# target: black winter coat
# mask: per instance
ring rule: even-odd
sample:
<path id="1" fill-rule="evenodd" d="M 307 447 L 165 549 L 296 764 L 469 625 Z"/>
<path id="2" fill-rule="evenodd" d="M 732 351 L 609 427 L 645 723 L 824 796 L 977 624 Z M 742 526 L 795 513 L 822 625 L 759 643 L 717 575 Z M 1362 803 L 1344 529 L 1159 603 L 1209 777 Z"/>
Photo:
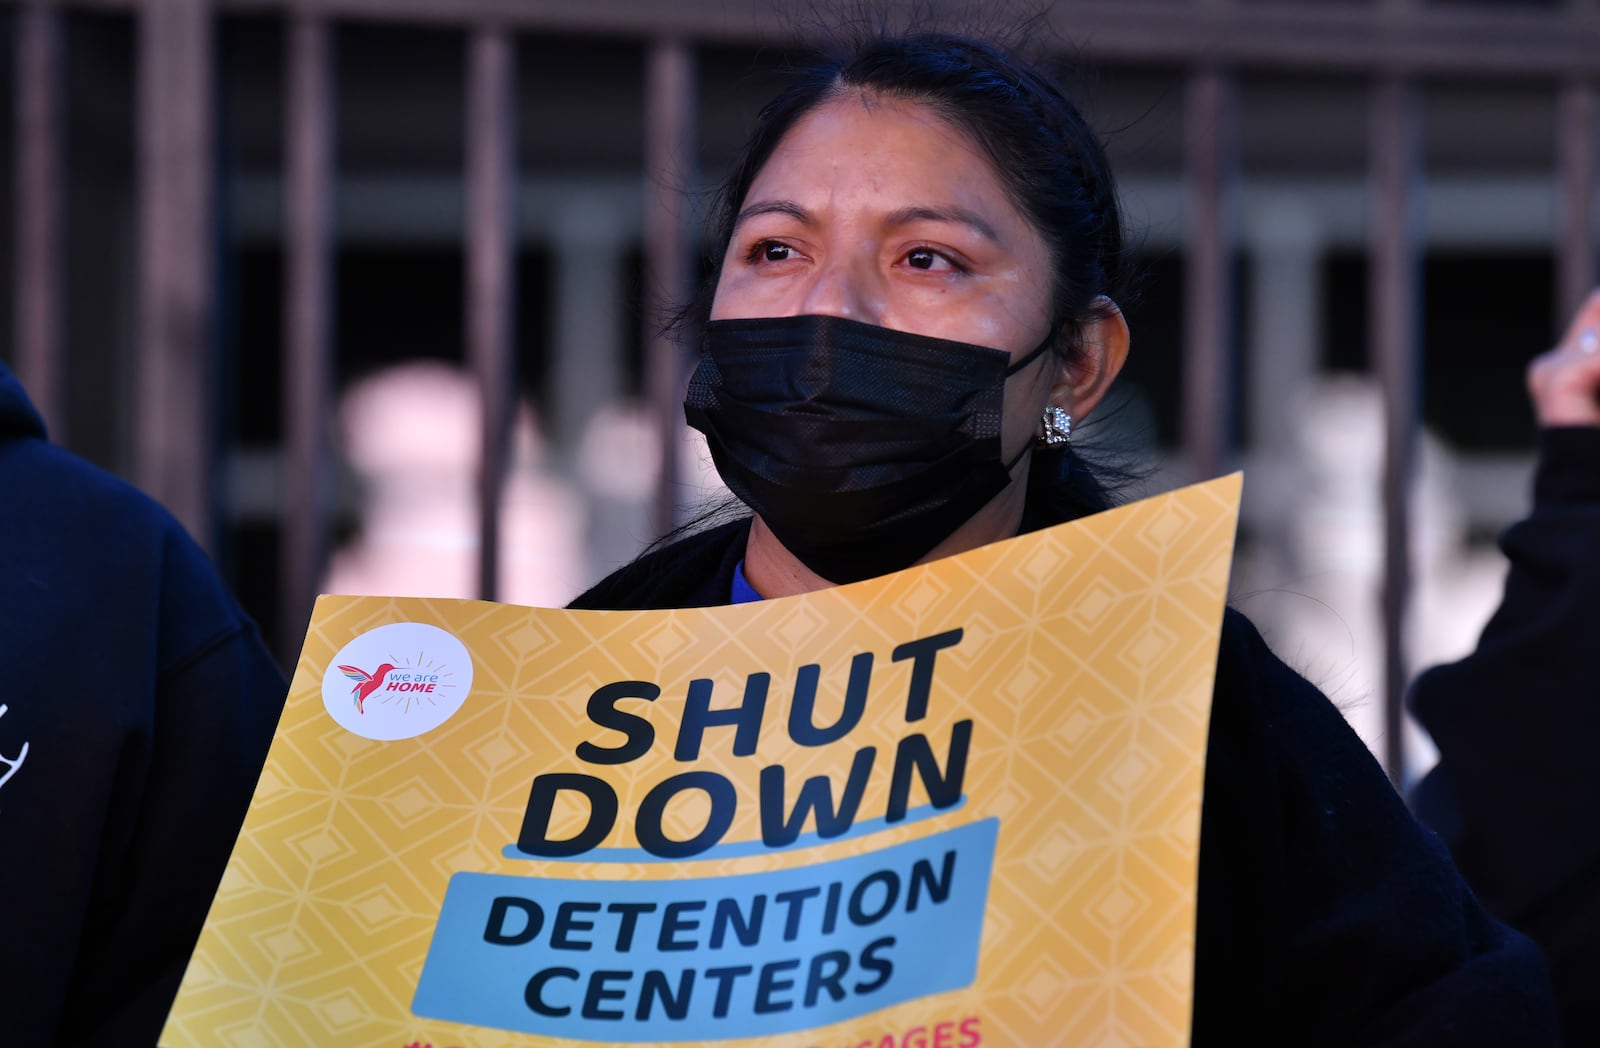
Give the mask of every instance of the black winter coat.
<path id="1" fill-rule="evenodd" d="M 1274 656 L 1249 621 L 1231 610 L 1225 618 L 1210 726 L 1201 832 L 1194 1028 L 1194 1045 L 1353 1046 L 1533 1046 L 1559 1043 L 1544 961 L 1532 944 L 1487 914 L 1467 889 L 1438 838 L 1416 822 L 1364 746 L 1323 694 Z M 574 601 L 572 608 L 633 609 L 727 605 L 735 566 L 743 556 L 749 521 L 739 521 L 691 536 L 627 565 Z"/>

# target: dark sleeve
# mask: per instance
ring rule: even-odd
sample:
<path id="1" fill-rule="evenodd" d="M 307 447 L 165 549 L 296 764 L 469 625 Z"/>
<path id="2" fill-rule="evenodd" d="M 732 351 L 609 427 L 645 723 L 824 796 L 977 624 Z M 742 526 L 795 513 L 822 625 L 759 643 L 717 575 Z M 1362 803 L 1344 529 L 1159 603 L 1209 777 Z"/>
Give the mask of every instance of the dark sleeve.
<path id="1" fill-rule="evenodd" d="M 1593 674 L 1595 641 L 1600 640 L 1600 428 L 1551 429 L 1541 434 L 1532 513 L 1504 533 L 1500 543 L 1510 563 L 1503 599 L 1469 657 L 1424 673 L 1413 686 L 1411 707 L 1435 740 L 1442 755 L 1437 777 L 1419 797 L 1418 812 L 1447 832 L 1457 862 L 1476 891 L 1499 916 L 1531 935 L 1547 952 L 1568 1038 L 1574 1044 L 1600 1044 L 1600 820 L 1600 689 Z"/>
<path id="2" fill-rule="evenodd" d="M 1488 915 L 1468 891 L 1439 840 L 1414 820 L 1368 751 L 1324 695 L 1275 657 L 1245 618 L 1230 611 L 1225 624 L 1211 724 L 1202 822 L 1196 964 L 1195 1045 L 1278 1044 L 1303 1046 L 1550 1045 L 1558 1043 L 1545 968 L 1532 944 Z"/>
<path id="3" fill-rule="evenodd" d="M 116 779 L 131 795 L 113 809 L 115 819 L 129 824 L 108 826 L 83 940 L 57 1039 L 57 1045 L 153 1045 L 165 1020 L 249 804 L 285 698 L 287 686 L 253 626 L 233 602 L 202 553 L 176 529 L 165 544 L 158 622 L 152 624 L 159 656 L 149 717 L 125 744 Z"/>

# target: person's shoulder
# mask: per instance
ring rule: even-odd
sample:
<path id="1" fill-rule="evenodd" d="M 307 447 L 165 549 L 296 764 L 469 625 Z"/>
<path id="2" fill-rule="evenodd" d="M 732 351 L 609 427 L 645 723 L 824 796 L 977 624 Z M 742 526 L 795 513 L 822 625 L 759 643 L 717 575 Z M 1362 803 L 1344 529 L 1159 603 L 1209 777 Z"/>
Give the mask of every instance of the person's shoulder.
<path id="1" fill-rule="evenodd" d="M 734 565 L 742 555 L 751 522 L 746 517 L 696 532 L 649 552 L 618 569 L 569 603 L 570 609 L 605 610 L 635 610 L 711 606 L 728 603 Z"/>
<path id="2" fill-rule="evenodd" d="M 1219 644 L 1214 692 L 1214 723 L 1219 713 L 1232 714 L 1250 727 L 1252 735 L 1271 736 L 1279 719 L 1295 720 L 1313 708 L 1329 704 L 1320 692 L 1274 653 L 1253 622 L 1240 611 L 1230 607 L 1224 611 Z"/>
<path id="3" fill-rule="evenodd" d="M 1370 826 L 1390 825 L 1406 815 L 1385 772 L 1338 707 L 1318 687 L 1279 657 L 1246 615 L 1230 608 L 1224 616 L 1215 681 L 1208 759 L 1219 773 L 1235 779 L 1235 785 L 1271 791 L 1288 807 L 1321 812 L 1324 817 L 1361 812 Z"/>
<path id="4" fill-rule="evenodd" d="M 26 498 L 0 501 L 0 529 L 8 538 L 0 552 L 0 568 L 11 574 L 10 585 L 0 588 L 6 615 L 48 619 L 57 614 L 89 615 L 104 628 L 117 621 L 141 635 L 154 626 L 162 671 L 193 658 L 209 646 L 246 630 L 250 623 L 204 551 L 166 508 L 128 481 L 44 439 L 11 439 L 0 444 L 0 486 L 29 493 Z"/>
<path id="5" fill-rule="evenodd" d="M 88 553 L 97 544 L 156 543 L 181 527 L 164 507 L 130 482 L 64 448 L 38 437 L 12 438 L 0 441 L 0 488 L 27 494 L 25 498 L 6 500 L 7 534 L 31 537 L 36 543 L 55 541 L 65 546 L 80 543 Z"/>
<path id="6" fill-rule="evenodd" d="M 1216 700 L 1247 708 L 1274 736 L 1289 727 L 1306 722 L 1321 730 L 1334 723 L 1349 733 L 1343 714 L 1318 687 L 1276 654 L 1251 620 L 1240 611 L 1230 607 L 1225 610 L 1219 646 L 1216 686 Z"/>

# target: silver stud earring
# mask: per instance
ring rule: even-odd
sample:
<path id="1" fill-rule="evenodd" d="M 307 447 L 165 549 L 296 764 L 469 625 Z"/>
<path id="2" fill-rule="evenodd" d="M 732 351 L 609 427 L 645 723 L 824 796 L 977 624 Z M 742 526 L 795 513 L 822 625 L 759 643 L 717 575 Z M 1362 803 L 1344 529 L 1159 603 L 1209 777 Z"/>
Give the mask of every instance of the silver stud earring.
<path id="1" fill-rule="evenodd" d="M 1038 443 L 1045 447 L 1060 447 L 1069 444 L 1072 418 L 1064 409 L 1058 406 L 1050 405 L 1043 412 Z"/>

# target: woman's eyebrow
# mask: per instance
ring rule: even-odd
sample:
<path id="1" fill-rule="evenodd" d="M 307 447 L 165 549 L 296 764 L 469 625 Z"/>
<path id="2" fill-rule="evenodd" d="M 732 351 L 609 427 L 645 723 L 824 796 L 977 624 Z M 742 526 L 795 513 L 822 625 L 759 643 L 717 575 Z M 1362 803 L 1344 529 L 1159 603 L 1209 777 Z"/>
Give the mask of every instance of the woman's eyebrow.
<path id="1" fill-rule="evenodd" d="M 736 229 L 749 219 L 766 214 L 781 214 L 807 225 L 813 224 L 813 215 L 795 201 L 778 199 L 776 200 L 760 201 L 749 205 L 740 211 L 735 220 L 734 227 Z"/>
<path id="2" fill-rule="evenodd" d="M 889 226 L 899 226 L 921 221 L 956 223 L 966 226 L 987 239 L 999 244 L 1000 238 L 990 223 L 974 212 L 956 205 L 912 206 L 897 210 L 886 216 L 885 223 Z"/>

